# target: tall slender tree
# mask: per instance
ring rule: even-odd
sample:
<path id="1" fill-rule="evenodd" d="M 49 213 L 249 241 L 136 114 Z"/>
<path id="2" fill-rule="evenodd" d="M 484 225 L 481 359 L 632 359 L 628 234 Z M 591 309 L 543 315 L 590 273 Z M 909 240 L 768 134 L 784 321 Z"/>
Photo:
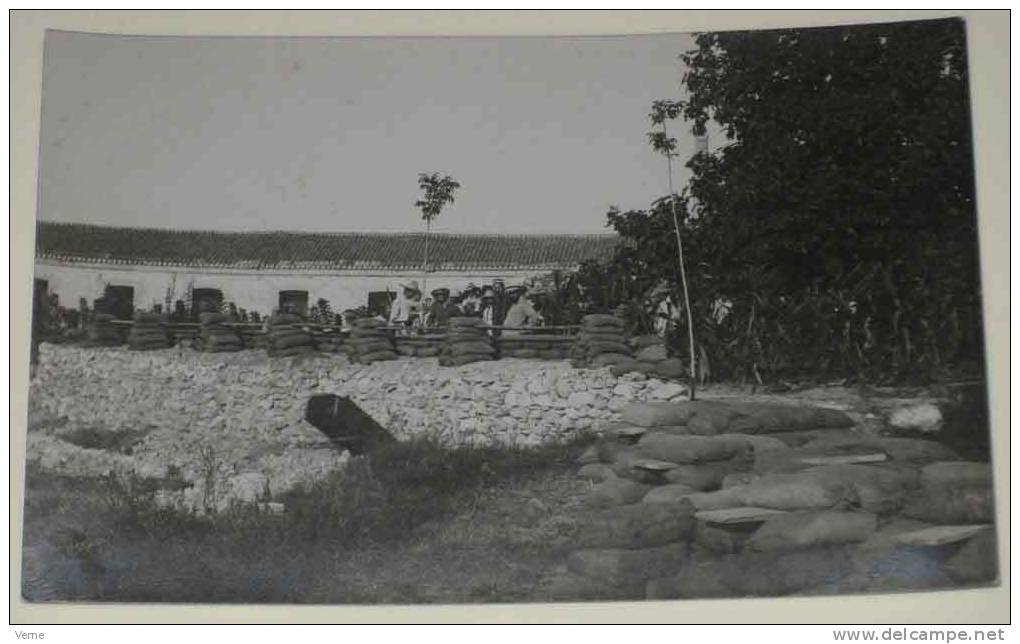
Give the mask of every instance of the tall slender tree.
<path id="1" fill-rule="evenodd" d="M 422 191 L 422 197 L 415 202 L 415 207 L 419 208 L 426 226 L 423 267 L 424 272 L 422 290 L 424 295 L 426 290 L 429 267 L 429 241 L 432 221 L 439 216 L 445 205 L 454 203 L 454 193 L 461 185 L 450 176 L 442 176 L 437 172 L 419 173 L 418 178 L 419 187 Z"/>
<path id="2" fill-rule="evenodd" d="M 693 318 L 686 273 L 680 223 L 677 208 L 677 198 L 673 183 L 673 159 L 676 155 L 677 141 L 668 135 L 667 121 L 675 118 L 680 114 L 681 104 L 673 101 L 661 100 L 653 102 L 652 110 L 649 116 L 654 130 L 647 134 L 654 150 L 665 156 L 667 168 L 667 183 L 669 194 L 669 200 L 674 228 L 685 313 L 686 313 L 689 344 L 689 364 L 690 368 L 689 397 L 694 401 L 696 382 L 696 360 Z"/>

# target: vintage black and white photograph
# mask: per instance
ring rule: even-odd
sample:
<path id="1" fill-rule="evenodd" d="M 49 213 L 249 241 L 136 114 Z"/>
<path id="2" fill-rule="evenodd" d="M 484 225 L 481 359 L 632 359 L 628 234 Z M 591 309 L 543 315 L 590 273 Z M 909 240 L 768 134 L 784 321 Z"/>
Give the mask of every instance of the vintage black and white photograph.
<path id="1" fill-rule="evenodd" d="M 991 462 L 990 436 L 966 18 L 946 18 L 814 27 L 611 36 L 340 37 L 164 35 L 47 30 L 43 54 L 21 583 L 26 602 L 386 605 L 516 603 L 847 595 L 994 587 L 1000 580 Z"/>

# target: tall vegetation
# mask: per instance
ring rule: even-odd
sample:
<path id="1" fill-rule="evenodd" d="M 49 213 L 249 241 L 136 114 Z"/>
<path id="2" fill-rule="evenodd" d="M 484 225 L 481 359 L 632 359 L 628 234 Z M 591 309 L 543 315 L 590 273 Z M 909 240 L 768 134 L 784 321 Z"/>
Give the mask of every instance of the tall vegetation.
<path id="1" fill-rule="evenodd" d="M 691 310 L 701 355 L 712 360 L 714 374 L 737 379 L 766 380 L 807 375 L 876 379 L 930 378 L 981 369 L 983 344 L 964 23 L 957 19 L 825 28 L 699 34 L 693 49 L 683 54 L 685 92 L 665 117 L 684 120 L 695 135 L 718 126 L 726 140 L 716 151 L 697 153 L 686 163 L 693 176 L 674 204 L 671 194 L 645 211 L 609 212 L 608 223 L 629 242 L 603 270 L 631 284 L 626 290 L 637 293 L 661 278 L 679 283 L 672 238 L 675 220 L 682 226 L 692 295 Z"/>
<path id="2" fill-rule="evenodd" d="M 424 272 L 422 289 L 426 294 L 427 279 L 429 268 L 429 240 L 432 222 L 441 212 L 446 205 L 454 203 L 454 193 L 461 185 L 450 176 L 442 176 L 438 173 L 420 173 L 418 177 L 419 188 L 422 192 L 422 197 L 415 202 L 415 207 L 420 209 L 423 219 L 426 223 L 426 233 L 424 247 Z"/>

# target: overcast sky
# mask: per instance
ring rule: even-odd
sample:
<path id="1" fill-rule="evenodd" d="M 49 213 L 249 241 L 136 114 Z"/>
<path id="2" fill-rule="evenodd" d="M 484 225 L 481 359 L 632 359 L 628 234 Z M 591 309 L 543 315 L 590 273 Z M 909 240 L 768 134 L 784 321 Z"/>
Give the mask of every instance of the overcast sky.
<path id="1" fill-rule="evenodd" d="M 111 36 L 49 32 L 45 44 L 40 171 L 39 219 L 100 224 L 232 230 L 269 229 L 354 231 L 422 229 L 413 203 L 417 197 L 416 173 L 431 170 L 453 175 L 463 185 L 455 204 L 441 214 L 436 229 L 451 232 L 594 232 L 603 230 L 608 207 L 643 208 L 666 191 L 664 162 L 645 142 L 651 101 L 679 97 L 683 68 L 677 57 L 693 43 L 686 35 L 603 38 L 171 38 Z M 685 133 L 678 137 L 682 156 L 693 152 L 693 139 Z"/>

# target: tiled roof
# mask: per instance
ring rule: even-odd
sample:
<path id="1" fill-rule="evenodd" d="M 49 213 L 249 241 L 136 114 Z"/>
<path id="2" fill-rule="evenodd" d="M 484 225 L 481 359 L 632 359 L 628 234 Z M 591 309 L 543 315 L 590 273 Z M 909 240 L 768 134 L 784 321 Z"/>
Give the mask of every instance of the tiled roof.
<path id="1" fill-rule="evenodd" d="M 50 222 L 37 222 L 36 258 L 72 263 L 91 263 L 249 269 L 398 270 L 421 268 L 425 233 L 313 233 L 291 232 L 224 232 L 112 227 Z M 554 235 L 520 234 L 434 234 L 429 237 L 429 266 L 434 270 L 514 270 L 571 268 L 588 259 L 604 260 L 611 256 L 619 238 L 614 234 Z"/>

